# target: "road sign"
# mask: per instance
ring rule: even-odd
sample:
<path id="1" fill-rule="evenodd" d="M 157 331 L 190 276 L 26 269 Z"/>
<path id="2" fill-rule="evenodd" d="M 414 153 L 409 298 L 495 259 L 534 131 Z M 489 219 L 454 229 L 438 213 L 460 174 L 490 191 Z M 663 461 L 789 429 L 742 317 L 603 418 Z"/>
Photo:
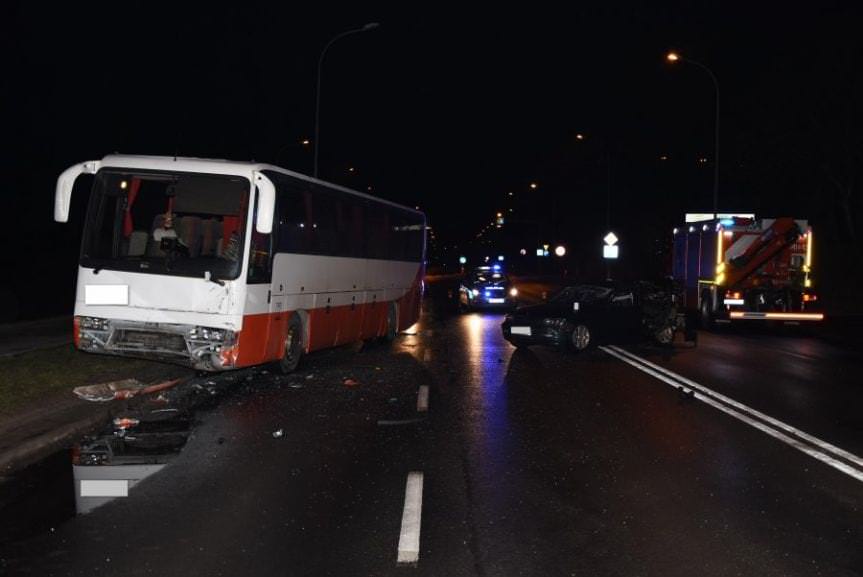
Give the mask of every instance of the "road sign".
<path id="1" fill-rule="evenodd" d="M 615 245 L 603 245 L 603 257 L 606 259 L 617 259 L 619 252 L 619 247 Z"/>
<path id="2" fill-rule="evenodd" d="M 618 238 L 613 232 L 609 232 L 603 239 L 608 246 L 613 246 L 617 243 L 619 239 Z"/>

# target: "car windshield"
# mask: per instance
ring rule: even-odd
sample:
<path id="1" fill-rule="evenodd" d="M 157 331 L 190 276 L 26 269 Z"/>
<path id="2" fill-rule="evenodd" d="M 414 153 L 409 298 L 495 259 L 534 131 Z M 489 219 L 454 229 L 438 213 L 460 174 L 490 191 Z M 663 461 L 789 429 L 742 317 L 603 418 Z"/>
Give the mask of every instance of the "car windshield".
<path id="1" fill-rule="evenodd" d="M 551 300 L 555 302 L 561 302 L 574 301 L 586 303 L 599 301 L 608 299 L 612 292 L 612 288 L 592 285 L 578 285 L 566 287 L 557 294 Z"/>
<path id="2" fill-rule="evenodd" d="M 486 283 L 493 282 L 495 283 L 506 282 L 507 280 L 506 276 L 502 273 L 489 271 L 479 271 L 474 273 L 472 280 L 476 283 Z"/>
<path id="3" fill-rule="evenodd" d="M 244 177 L 111 169 L 98 173 L 94 186 L 85 227 L 81 258 L 82 266 L 184 276 L 202 276 L 208 271 L 213 278 L 235 279 L 240 270 L 244 224 L 249 195 L 250 183 Z"/>

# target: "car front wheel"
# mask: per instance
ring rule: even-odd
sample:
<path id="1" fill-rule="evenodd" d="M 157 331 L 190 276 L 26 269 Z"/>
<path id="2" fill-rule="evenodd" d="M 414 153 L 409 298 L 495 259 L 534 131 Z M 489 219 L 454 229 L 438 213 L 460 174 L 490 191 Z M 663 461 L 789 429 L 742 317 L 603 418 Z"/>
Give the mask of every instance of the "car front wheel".
<path id="1" fill-rule="evenodd" d="M 583 324 L 577 324 L 574 328 L 569 339 L 574 350 L 578 352 L 586 350 L 591 345 L 591 334 L 589 328 Z"/>

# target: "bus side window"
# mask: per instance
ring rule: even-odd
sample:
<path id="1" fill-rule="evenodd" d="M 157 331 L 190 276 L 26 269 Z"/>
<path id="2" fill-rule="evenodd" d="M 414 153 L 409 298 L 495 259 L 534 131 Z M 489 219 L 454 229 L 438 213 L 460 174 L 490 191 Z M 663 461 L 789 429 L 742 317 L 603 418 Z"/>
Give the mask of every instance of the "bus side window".
<path id="1" fill-rule="evenodd" d="M 309 253 L 309 239 L 312 224 L 307 219 L 306 194 L 302 191 L 288 185 L 283 185 L 283 181 L 277 181 L 279 213 L 280 217 L 278 231 L 278 251 L 285 253 Z"/>

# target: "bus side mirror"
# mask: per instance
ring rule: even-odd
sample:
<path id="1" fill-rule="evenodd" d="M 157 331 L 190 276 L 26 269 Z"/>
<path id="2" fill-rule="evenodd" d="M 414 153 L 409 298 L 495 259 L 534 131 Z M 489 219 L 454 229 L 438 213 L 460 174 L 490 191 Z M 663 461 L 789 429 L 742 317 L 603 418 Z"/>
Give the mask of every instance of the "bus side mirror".
<path id="1" fill-rule="evenodd" d="M 62 172 L 57 181 L 55 191 L 54 220 L 57 222 L 67 222 L 69 215 L 72 190 L 77 177 L 83 174 L 95 174 L 99 169 L 101 165 L 101 161 L 88 161 L 86 162 L 77 164 L 69 168 Z"/>
<path id="2" fill-rule="evenodd" d="M 274 184 L 268 177 L 261 173 L 256 171 L 254 174 L 254 180 L 258 191 L 257 204 L 257 214 L 255 226 L 257 232 L 261 234 L 270 234 L 272 231 L 272 226 L 274 218 L 275 203 L 276 193 Z"/>

